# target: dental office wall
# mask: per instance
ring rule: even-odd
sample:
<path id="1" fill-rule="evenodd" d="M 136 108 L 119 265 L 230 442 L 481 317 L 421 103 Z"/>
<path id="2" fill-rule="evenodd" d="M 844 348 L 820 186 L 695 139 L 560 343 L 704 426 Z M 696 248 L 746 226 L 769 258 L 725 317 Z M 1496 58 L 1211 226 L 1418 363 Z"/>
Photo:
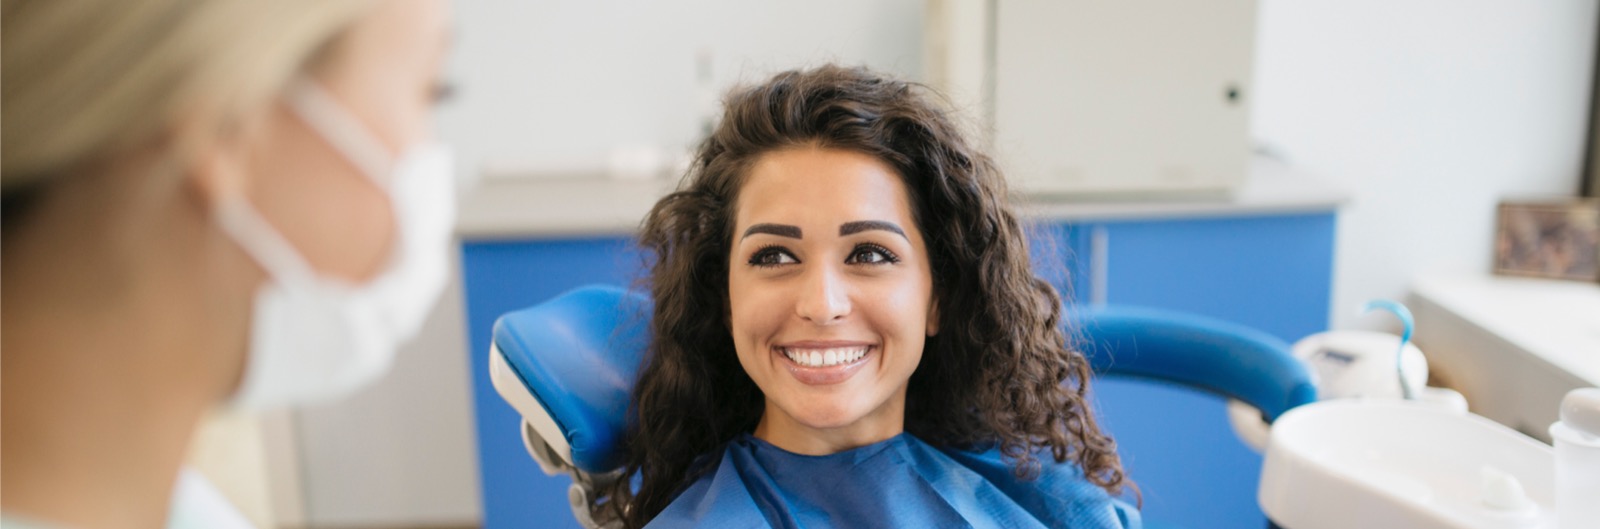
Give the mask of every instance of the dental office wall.
<path id="1" fill-rule="evenodd" d="M 1496 201 L 1509 196 L 1576 195 L 1583 161 L 1596 35 L 1596 0 L 1556 0 L 1527 2 L 1431 0 L 1265 0 L 1259 18 L 1253 129 L 1256 139 L 1298 166 L 1322 174 L 1352 194 L 1339 217 L 1332 315 L 1334 327 L 1386 325 L 1386 317 L 1359 318 L 1361 303 L 1373 298 L 1403 299 L 1414 276 L 1430 273 L 1485 273 L 1489 270 Z"/>
<path id="2" fill-rule="evenodd" d="M 1371 297 L 1401 297 L 1412 274 L 1438 269 L 1486 270 L 1494 202 L 1504 194 L 1570 193 L 1576 189 L 1596 18 L 1596 0 L 1526 2 L 1421 0 L 1263 0 L 1258 25 L 1254 135 L 1295 164 L 1314 170 L 1352 195 L 1340 218 L 1332 325 L 1354 325 L 1357 303 Z M 921 77 L 923 5 L 919 0 L 815 0 L 809 2 L 572 0 L 528 2 L 456 2 L 458 38 L 451 70 L 461 92 L 441 117 L 443 134 L 457 146 L 464 178 L 533 178 L 604 171 L 611 149 L 623 144 L 683 149 L 695 138 L 705 102 L 697 64 L 709 56 L 714 91 L 783 68 L 829 60 L 860 63 L 914 78 Z M 459 277 L 417 342 L 405 349 L 388 379 L 342 403 L 302 411 L 296 418 L 304 526 L 383 527 L 473 523 L 480 515 Z"/>

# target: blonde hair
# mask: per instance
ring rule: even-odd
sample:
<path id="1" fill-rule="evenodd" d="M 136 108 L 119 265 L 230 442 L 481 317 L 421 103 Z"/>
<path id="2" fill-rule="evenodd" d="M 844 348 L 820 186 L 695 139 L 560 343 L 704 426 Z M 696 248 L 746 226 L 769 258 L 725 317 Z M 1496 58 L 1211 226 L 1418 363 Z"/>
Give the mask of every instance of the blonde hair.
<path id="1" fill-rule="evenodd" d="M 241 118 L 269 103 L 301 71 L 313 67 L 317 57 L 376 1 L 368 0 L 3 0 L 0 9 L 0 191 L 8 196 L 132 148 L 158 143 L 171 156 L 185 156 L 196 141 L 236 125 Z"/>

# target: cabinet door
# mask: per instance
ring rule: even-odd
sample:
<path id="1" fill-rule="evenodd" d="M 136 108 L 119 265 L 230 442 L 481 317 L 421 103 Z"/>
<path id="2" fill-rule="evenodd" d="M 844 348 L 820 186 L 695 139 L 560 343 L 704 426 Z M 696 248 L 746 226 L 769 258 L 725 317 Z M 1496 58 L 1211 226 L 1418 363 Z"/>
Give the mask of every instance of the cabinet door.
<path id="1" fill-rule="evenodd" d="M 1331 286 L 1335 216 L 1322 214 L 1165 221 L 1116 222 L 1075 228 L 1079 247 L 1087 247 L 1099 274 L 1104 284 L 1087 287 L 1092 291 L 1102 289 L 1106 303 L 1158 307 L 1186 311 L 1255 327 L 1290 342 L 1326 329 Z M 1115 435 L 1125 466 L 1142 491 L 1145 519 L 1191 527 L 1266 527 L 1266 520 L 1255 501 L 1262 457 L 1236 438 L 1227 421 L 1224 398 L 1185 387 L 1145 380 L 1104 377 L 1096 381 L 1094 390 L 1104 426 Z"/>
<path id="2" fill-rule="evenodd" d="M 1029 240 L 1030 257 L 1035 273 L 1055 287 L 1062 299 L 1069 305 L 1091 303 L 1103 288 L 1096 284 L 1095 266 L 1096 255 L 1093 233 L 1099 229 L 1103 241 L 1104 229 L 1098 226 L 1066 223 L 1036 222 L 1025 227 Z"/>
<path id="3" fill-rule="evenodd" d="M 643 264 L 631 238 L 620 237 L 568 240 L 470 242 L 463 245 L 463 261 L 474 407 L 483 502 L 484 527 L 489 529 L 540 527 L 578 529 L 566 497 L 571 478 L 545 476 L 527 452 L 520 439 L 520 416 L 496 394 L 488 377 L 488 353 L 493 321 L 501 314 L 542 302 L 584 284 L 601 283 L 626 286 L 633 285 Z"/>
<path id="4" fill-rule="evenodd" d="M 1108 303 L 1150 306 L 1182 310 L 1252 326 L 1291 342 L 1327 328 L 1332 276 L 1335 218 L 1333 213 L 1191 220 L 1104 223 L 1108 232 L 1106 253 L 1105 290 Z"/>

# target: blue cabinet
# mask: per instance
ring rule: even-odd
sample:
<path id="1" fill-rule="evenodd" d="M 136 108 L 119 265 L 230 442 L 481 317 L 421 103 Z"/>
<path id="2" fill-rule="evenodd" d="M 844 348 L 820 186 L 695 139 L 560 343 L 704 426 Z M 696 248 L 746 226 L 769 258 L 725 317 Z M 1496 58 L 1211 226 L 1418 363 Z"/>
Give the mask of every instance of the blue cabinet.
<path id="1" fill-rule="evenodd" d="M 1327 328 L 1336 218 L 1330 214 L 1109 223 L 1095 228 L 1105 230 L 1104 254 L 1094 257 L 1104 263 L 1104 298 L 1107 303 L 1151 306 L 1188 311 L 1252 326 L 1290 342 Z M 1262 528 L 1268 525 L 1255 500 L 1262 458 L 1236 437 L 1228 423 L 1224 398 L 1188 388 L 1150 381 L 1099 378 L 1094 388 L 1104 426 L 1116 437 L 1126 470 L 1143 492 L 1145 519 L 1193 528 Z"/>
<path id="2" fill-rule="evenodd" d="M 569 240 L 555 239 L 523 241 L 467 241 L 463 246 L 462 272 L 464 277 L 474 408 L 485 528 L 578 528 L 566 501 L 570 478 L 545 476 L 523 446 L 520 436 L 520 416 L 496 394 L 488 377 L 488 353 L 493 322 L 500 314 L 541 302 L 577 286 L 594 283 L 628 285 L 638 278 L 642 263 L 630 237 L 613 237 Z"/>
<path id="3" fill-rule="evenodd" d="M 1076 303 L 1103 302 L 1179 309 L 1254 326 L 1289 341 L 1323 330 L 1327 325 L 1333 258 L 1335 214 L 1323 213 L 1103 222 L 1044 222 L 1033 228 L 1034 251 L 1040 272 Z M 643 262 L 629 237 L 466 242 L 463 247 L 463 267 L 486 528 L 575 527 L 566 499 L 567 477 L 545 477 L 523 449 L 518 432 L 519 416 L 494 393 L 488 380 L 486 358 L 492 322 L 499 314 L 548 299 L 570 288 L 589 283 L 632 284 L 639 279 Z M 1221 397 L 1150 381 L 1097 378 L 1093 387 L 1102 423 L 1116 438 L 1129 474 L 1143 492 L 1145 520 L 1191 528 L 1267 526 L 1254 498 L 1262 459 L 1236 439 L 1228 425 Z"/>

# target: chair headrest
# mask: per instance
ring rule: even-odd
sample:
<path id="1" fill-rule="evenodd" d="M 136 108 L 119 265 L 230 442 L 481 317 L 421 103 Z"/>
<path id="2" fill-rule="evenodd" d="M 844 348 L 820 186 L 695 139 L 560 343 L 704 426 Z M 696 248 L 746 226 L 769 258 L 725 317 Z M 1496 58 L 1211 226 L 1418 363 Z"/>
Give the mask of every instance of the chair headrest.
<path id="1" fill-rule="evenodd" d="M 647 332 L 651 307 L 647 297 L 612 286 L 590 286 L 573 290 L 544 303 L 500 316 L 493 327 L 493 349 L 519 383 L 502 383 L 503 377 L 496 377 L 495 388 L 537 429 L 550 424 L 558 431 L 538 431 L 554 449 L 577 469 L 592 473 L 604 473 L 621 465 L 630 395 L 648 341 Z"/>

